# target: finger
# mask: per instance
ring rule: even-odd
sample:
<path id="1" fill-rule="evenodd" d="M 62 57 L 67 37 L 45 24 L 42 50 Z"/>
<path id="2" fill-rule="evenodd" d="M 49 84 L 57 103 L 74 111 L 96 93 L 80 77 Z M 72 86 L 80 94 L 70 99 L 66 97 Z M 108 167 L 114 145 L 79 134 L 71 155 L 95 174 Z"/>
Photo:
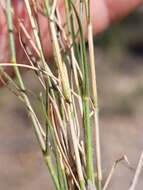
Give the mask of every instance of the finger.
<path id="1" fill-rule="evenodd" d="M 113 0 L 92 0 L 91 3 L 91 11 L 92 19 L 94 34 L 95 35 L 103 31 L 112 23 L 120 19 L 121 19 L 126 16 L 134 10 L 139 6 L 142 4 L 143 4 L 143 0 L 119 0 L 121 1 Z"/>

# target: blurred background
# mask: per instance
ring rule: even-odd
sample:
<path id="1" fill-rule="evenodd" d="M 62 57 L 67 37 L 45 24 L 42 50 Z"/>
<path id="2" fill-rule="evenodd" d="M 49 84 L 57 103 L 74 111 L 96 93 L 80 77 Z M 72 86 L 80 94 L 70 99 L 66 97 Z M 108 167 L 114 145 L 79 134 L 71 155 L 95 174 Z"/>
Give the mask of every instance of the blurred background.
<path id="1" fill-rule="evenodd" d="M 110 169 L 115 161 L 125 155 L 128 157 L 132 169 L 124 162 L 119 163 L 116 169 L 108 190 L 127 190 L 131 184 L 137 163 L 143 148 L 143 66 L 143 9 L 139 9 L 127 18 L 117 24 L 115 24 L 109 29 L 95 39 L 95 55 L 97 71 L 97 76 L 99 96 L 100 117 L 101 135 L 103 168 L 104 180 L 106 179 Z M 31 126 L 31 123 L 21 102 L 10 92 L 3 87 L 0 91 L 0 189 L 5 190 L 37 190 L 41 189 L 43 190 L 52 189 L 52 185 L 45 166 Z M 28 72 L 24 76 L 27 86 L 37 92 L 39 88 L 36 81 Z M 143 190 L 143 171 L 142 173 L 136 190 Z"/>

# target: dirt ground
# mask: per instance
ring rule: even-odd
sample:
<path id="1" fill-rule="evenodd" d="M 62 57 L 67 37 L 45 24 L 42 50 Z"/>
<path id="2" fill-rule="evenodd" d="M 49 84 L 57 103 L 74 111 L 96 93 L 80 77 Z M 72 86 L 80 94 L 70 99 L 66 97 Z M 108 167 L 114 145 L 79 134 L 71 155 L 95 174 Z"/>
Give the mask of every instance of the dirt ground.
<path id="1" fill-rule="evenodd" d="M 127 154 L 132 169 L 124 162 L 118 164 L 108 190 L 127 190 L 131 184 L 137 163 L 141 153 L 143 150 L 143 73 L 143 52 L 139 54 L 134 53 L 131 48 L 129 51 L 119 51 L 118 56 L 115 51 L 111 53 L 116 55 L 114 58 L 110 59 L 109 53 L 105 52 L 104 48 L 98 47 L 100 48 L 96 48 L 95 54 L 97 67 L 97 72 L 99 96 L 100 108 L 100 119 L 101 133 L 103 169 L 104 181 L 114 161 Z M 53 188 L 46 168 L 43 162 L 39 148 L 36 142 L 30 122 L 22 105 L 17 98 L 6 89 L 0 89 L 0 189 L 3 190 L 40 190 L 38 189 L 47 190 L 52 190 Z M 143 190 L 143 171 L 142 173 L 136 190 Z M 27 73 L 25 76 L 25 81 L 31 80 L 31 73 Z M 36 82 L 32 82 L 30 85 L 35 90 L 37 90 Z M 116 49 L 116 45 L 115 47 L 112 49 Z"/>

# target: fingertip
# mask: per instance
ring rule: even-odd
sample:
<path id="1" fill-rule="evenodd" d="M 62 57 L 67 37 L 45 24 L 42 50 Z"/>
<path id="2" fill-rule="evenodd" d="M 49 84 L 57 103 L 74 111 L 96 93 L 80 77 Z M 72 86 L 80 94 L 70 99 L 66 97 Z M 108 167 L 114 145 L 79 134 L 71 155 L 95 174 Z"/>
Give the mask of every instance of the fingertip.
<path id="1" fill-rule="evenodd" d="M 109 17 L 108 10 L 104 2 L 105 1 L 97 0 L 92 0 L 91 3 L 91 16 L 92 20 L 93 28 L 94 35 L 96 35 L 101 32 L 105 30 L 109 25 L 110 21 L 109 23 Z"/>

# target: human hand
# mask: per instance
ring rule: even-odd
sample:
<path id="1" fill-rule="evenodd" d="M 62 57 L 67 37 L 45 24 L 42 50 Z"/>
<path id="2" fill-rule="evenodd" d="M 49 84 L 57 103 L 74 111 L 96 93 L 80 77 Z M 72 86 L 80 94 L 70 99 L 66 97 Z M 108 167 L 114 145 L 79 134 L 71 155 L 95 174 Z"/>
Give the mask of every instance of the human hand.
<path id="1" fill-rule="evenodd" d="M 93 29 L 94 35 L 95 35 L 103 31 L 114 22 L 122 18 L 128 14 L 141 4 L 143 4 L 143 0 L 122 0 L 118 1 L 114 0 L 91 0 L 91 16 L 93 25 Z M 10 56 L 9 49 L 8 36 L 5 16 L 1 7 L 0 8 L 0 18 L 1 16 L 0 23 L 0 63 L 4 62 L 8 62 Z M 47 22 L 47 20 L 41 15 L 39 15 L 39 19 L 41 31 L 42 39 L 48 39 L 43 41 L 43 45 L 46 57 L 48 57 L 52 55 L 52 50 L 48 33 Z M 13 5 L 16 13 L 16 17 L 19 17 L 23 19 L 25 24 L 26 23 L 27 23 L 27 27 L 29 27 L 29 21 L 26 11 L 24 4 L 24 1 L 17 0 L 13 0 Z M 17 53 L 17 59 L 18 63 L 23 63 L 25 60 L 25 56 L 24 52 L 20 46 L 18 35 L 16 33 L 15 37 L 15 41 Z M 63 6 L 62 1 L 63 0 L 61 0 L 59 4 L 60 4 L 60 8 L 62 13 Z M 7 68 L 9 73 L 11 73 L 10 68 Z M 6 2 L 2 0 L 1 0 L 2 4 Z"/>

